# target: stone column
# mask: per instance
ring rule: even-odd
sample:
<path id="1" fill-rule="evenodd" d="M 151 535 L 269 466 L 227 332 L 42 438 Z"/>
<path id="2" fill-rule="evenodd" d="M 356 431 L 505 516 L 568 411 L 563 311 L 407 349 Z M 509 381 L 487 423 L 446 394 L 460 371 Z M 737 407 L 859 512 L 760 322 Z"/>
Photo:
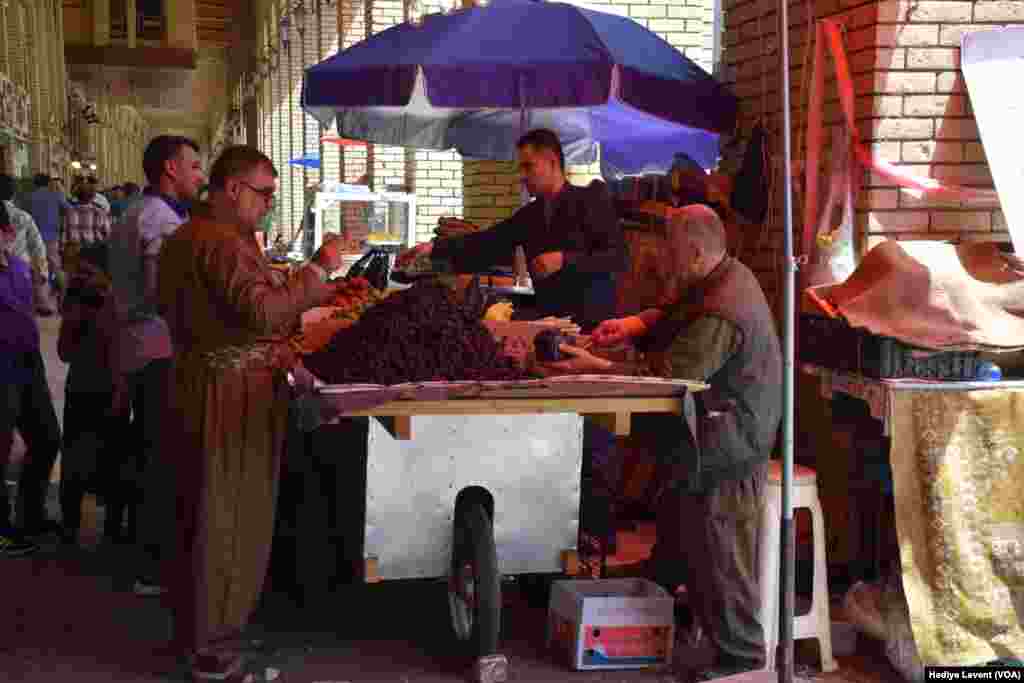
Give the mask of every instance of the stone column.
<path id="1" fill-rule="evenodd" d="M 93 34 L 93 44 L 96 46 L 106 46 L 110 44 L 110 24 L 111 20 L 110 5 L 110 0 L 92 0 Z"/>
<path id="2" fill-rule="evenodd" d="M 10 63 L 8 54 L 9 46 L 8 26 L 10 7 L 10 0 L 0 0 L 0 73 L 6 74 L 10 78 Z"/>
<path id="3" fill-rule="evenodd" d="M 48 168 L 48 136 L 46 121 L 49 109 L 47 99 L 49 94 L 41 80 L 43 72 L 41 41 L 44 34 L 40 33 L 40 25 L 38 13 L 39 7 L 26 5 L 24 13 L 25 68 L 26 86 L 30 102 L 30 167 L 33 172 L 45 172 Z"/>

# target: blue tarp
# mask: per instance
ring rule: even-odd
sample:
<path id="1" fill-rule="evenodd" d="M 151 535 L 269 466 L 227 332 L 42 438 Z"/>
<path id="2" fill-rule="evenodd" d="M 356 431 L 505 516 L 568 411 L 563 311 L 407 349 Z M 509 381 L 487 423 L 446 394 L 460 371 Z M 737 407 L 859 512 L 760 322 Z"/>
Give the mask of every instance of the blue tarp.
<path id="1" fill-rule="evenodd" d="M 287 163 L 292 165 L 314 169 L 319 169 L 321 164 L 318 153 L 311 152 L 303 155 L 303 156 L 292 159 Z"/>

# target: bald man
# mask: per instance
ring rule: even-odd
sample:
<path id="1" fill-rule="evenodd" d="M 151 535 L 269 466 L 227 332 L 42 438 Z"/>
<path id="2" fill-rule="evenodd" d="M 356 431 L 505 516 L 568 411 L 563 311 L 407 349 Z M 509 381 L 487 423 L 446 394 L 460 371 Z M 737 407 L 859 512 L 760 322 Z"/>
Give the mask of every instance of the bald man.
<path id="1" fill-rule="evenodd" d="M 765 494 L 768 463 L 781 417 L 782 358 L 773 316 L 758 281 L 748 268 L 727 254 L 725 229 L 714 211 L 700 204 L 680 208 L 667 227 L 665 258 L 659 269 L 672 303 L 634 317 L 604 322 L 595 329 L 593 339 L 598 347 L 632 338 L 643 355 L 638 363 L 620 363 L 604 360 L 576 347 L 562 347 L 573 358 L 543 367 L 546 372 L 597 372 L 651 375 L 706 381 L 711 389 L 696 395 L 697 429 L 694 437 L 684 419 L 668 415 L 634 416 L 634 430 L 651 436 L 666 487 L 658 502 L 657 543 L 647 566 L 648 576 L 669 587 L 686 584 L 694 615 L 716 651 L 714 666 L 697 674 L 701 681 L 765 667 L 765 650 L 757 578 L 757 531 Z"/>

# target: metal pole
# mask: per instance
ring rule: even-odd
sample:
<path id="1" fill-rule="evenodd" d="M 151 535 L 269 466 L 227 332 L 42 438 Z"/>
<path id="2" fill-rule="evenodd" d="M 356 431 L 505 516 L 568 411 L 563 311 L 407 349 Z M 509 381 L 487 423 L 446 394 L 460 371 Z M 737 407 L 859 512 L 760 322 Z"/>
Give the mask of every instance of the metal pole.
<path id="1" fill-rule="evenodd" d="M 790 88 L 789 36 L 788 31 L 788 0 L 779 0 L 779 40 L 782 100 L 782 109 L 784 201 L 784 264 L 782 333 L 783 351 L 783 424 L 781 526 L 781 537 L 779 638 L 776 658 L 779 683 L 793 683 L 793 638 L 795 575 L 795 536 L 792 500 L 793 460 L 794 450 L 794 386 L 796 267 L 793 250 L 793 231 Z"/>
<path id="2" fill-rule="evenodd" d="M 322 61 L 325 57 L 324 53 L 323 32 L 323 13 L 322 0 L 316 0 L 317 52 L 317 57 L 318 61 Z M 322 185 L 325 179 L 325 152 L 323 138 L 326 130 L 322 125 L 318 127 L 318 151 L 320 162 L 318 177 L 322 190 Z"/>

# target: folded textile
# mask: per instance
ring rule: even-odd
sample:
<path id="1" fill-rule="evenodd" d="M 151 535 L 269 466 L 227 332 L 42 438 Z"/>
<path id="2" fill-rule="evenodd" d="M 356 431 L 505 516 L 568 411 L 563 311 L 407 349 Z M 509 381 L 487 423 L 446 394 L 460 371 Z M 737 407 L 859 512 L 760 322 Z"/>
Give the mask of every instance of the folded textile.
<path id="1" fill-rule="evenodd" d="M 884 241 L 870 250 L 849 278 L 840 284 L 809 288 L 809 299 L 821 301 L 843 316 L 851 326 L 865 328 L 875 334 L 895 338 L 914 346 L 941 351 L 1016 351 L 1024 347 L 1024 279 L 1002 264 L 997 248 L 958 247 L 950 243 L 919 241 Z"/>

